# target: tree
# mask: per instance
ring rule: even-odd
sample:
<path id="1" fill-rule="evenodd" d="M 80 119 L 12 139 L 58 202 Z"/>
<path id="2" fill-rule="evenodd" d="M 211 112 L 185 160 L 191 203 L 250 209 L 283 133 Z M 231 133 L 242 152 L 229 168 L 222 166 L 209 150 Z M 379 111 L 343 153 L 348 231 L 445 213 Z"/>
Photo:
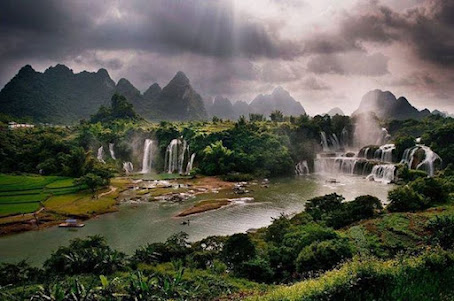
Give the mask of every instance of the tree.
<path id="1" fill-rule="evenodd" d="M 208 175 L 212 175 L 225 174 L 229 172 L 233 169 L 233 151 L 224 146 L 222 141 L 218 141 L 206 147 L 203 151 L 203 159 L 199 166 L 201 168 L 202 172 Z"/>
<path id="2" fill-rule="evenodd" d="M 327 195 L 314 198 L 307 201 L 306 208 L 306 212 L 310 214 L 314 219 L 314 220 L 318 220 L 322 219 L 323 215 L 338 209 L 342 207 L 342 202 L 344 199 L 344 197 L 335 193 L 327 194 Z"/>
<path id="3" fill-rule="evenodd" d="M 247 234 L 239 233 L 241 234 L 235 234 L 229 237 L 225 243 L 222 252 L 222 257 L 224 261 L 228 266 L 234 270 L 239 268 L 240 264 L 251 259 L 255 257 L 256 251 L 255 246 Z"/>
<path id="4" fill-rule="evenodd" d="M 105 180 L 101 177 L 93 173 L 88 173 L 83 176 L 77 179 L 76 183 L 80 185 L 86 185 L 90 190 L 92 194 L 92 198 L 95 198 L 96 190 L 100 187 L 105 186 Z"/>
<path id="5" fill-rule="evenodd" d="M 397 212 L 412 211 L 421 210 L 426 208 L 430 205 L 430 200 L 418 193 L 413 189 L 409 185 L 398 187 L 388 192 L 388 199 L 390 202 L 387 207 L 388 210 L 392 212 Z"/>
<path id="6" fill-rule="evenodd" d="M 271 121 L 276 122 L 280 122 L 284 121 L 284 116 L 282 112 L 278 110 L 273 111 L 270 115 L 270 117 Z"/>

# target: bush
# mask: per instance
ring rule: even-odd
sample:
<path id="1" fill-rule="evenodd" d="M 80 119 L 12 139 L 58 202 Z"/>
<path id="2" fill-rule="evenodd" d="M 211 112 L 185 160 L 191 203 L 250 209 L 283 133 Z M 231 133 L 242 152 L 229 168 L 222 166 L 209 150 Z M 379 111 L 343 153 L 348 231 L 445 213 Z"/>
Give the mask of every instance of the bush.
<path id="1" fill-rule="evenodd" d="M 297 270 L 302 273 L 313 271 L 325 271 L 331 269 L 340 262 L 344 260 L 352 257 L 352 249 L 347 239 L 335 239 L 319 242 L 315 242 L 308 246 L 302 249 L 297 258 Z"/>
<path id="2" fill-rule="evenodd" d="M 222 257 L 224 261 L 230 268 L 234 270 L 238 268 L 240 264 L 251 259 L 255 257 L 256 251 L 255 246 L 248 235 L 240 233 L 242 234 L 235 234 L 229 237 L 225 243 L 222 252 Z"/>
<path id="3" fill-rule="evenodd" d="M 424 178 L 420 178 L 412 182 L 410 186 L 414 191 L 424 196 L 429 199 L 431 205 L 436 204 L 447 203 L 449 196 L 449 189 L 446 185 L 444 180 L 440 178 L 436 177 L 428 177 Z"/>
<path id="4" fill-rule="evenodd" d="M 432 232 L 429 239 L 431 243 L 440 245 L 443 249 L 450 249 L 454 247 L 454 216 L 445 216 L 441 217 L 437 216 L 428 222 L 428 229 Z"/>
<path id="5" fill-rule="evenodd" d="M 267 227 L 265 234 L 265 240 L 270 242 L 279 243 L 281 242 L 284 237 L 284 236 L 289 230 L 291 226 L 291 224 L 289 220 L 286 215 L 280 214 L 282 215 L 278 218 L 273 218 L 273 221 L 271 225 Z"/>
<path id="6" fill-rule="evenodd" d="M 321 220 L 323 216 L 330 212 L 341 208 L 344 197 L 335 193 L 327 194 L 327 195 L 314 198 L 307 201 L 306 206 L 306 212 L 312 216 L 316 220 Z"/>
<path id="7" fill-rule="evenodd" d="M 273 281 L 273 270 L 271 269 L 269 261 L 268 261 L 263 258 L 256 257 L 252 259 L 241 264 L 237 271 L 236 276 L 243 277 L 254 281 L 259 282 L 269 283 Z"/>
<path id="8" fill-rule="evenodd" d="M 40 270 L 36 268 L 31 267 L 26 261 L 21 261 L 16 264 L 8 263 L 0 263 L 0 286 L 13 285 L 23 284 L 33 282 L 37 280 L 40 274 Z"/>
<path id="9" fill-rule="evenodd" d="M 430 206 L 430 200 L 424 197 L 418 193 L 413 190 L 409 185 L 398 187 L 388 192 L 388 199 L 390 202 L 387 207 L 388 210 L 392 212 L 396 212 L 415 211 L 424 209 Z"/>
<path id="10" fill-rule="evenodd" d="M 122 270 L 126 268 L 128 264 L 125 254 L 112 249 L 107 245 L 103 237 L 99 236 L 90 236 L 86 239 L 80 239 L 78 238 L 71 241 L 69 247 L 61 247 L 51 254 L 50 258 L 47 259 L 44 264 L 45 271 L 50 274 L 66 274 L 70 275 L 84 273 L 110 274 L 118 270 Z"/>

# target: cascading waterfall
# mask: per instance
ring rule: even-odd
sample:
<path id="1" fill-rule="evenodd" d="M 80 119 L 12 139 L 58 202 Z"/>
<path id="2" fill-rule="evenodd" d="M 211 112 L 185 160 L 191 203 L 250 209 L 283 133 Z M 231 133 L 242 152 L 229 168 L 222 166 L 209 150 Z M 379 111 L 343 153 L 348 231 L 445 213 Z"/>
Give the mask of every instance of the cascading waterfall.
<path id="1" fill-rule="evenodd" d="M 100 162 L 105 163 L 104 158 L 103 160 L 104 154 L 103 146 L 100 146 L 97 151 L 97 160 Z"/>
<path id="2" fill-rule="evenodd" d="M 349 146 L 349 134 L 347 129 L 345 128 L 344 127 L 341 133 L 341 138 L 342 146 L 345 148 Z"/>
<path id="3" fill-rule="evenodd" d="M 442 161 L 441 157 L 437 154 L 429 147 L 421 144 L 417 144 L 416 146 L 409 148 L 404 151 L 403 156 L 401 162 L 402 163 L 407 165 L 409 169 L 416 169 L 423 170 L 427 172 L 429 176 L 433 176 L 435 172 L 435 163 L 438 161 L 440 164 Z M 419 162 L 415 161 L 419 150 L 424 151 L 424 158 Z"/>
<path id="4" fill-rule="evenodd" d="M 381 146 L 376 150 L 374 154 L 374 159 L 383 162 L 392 163 L 393 161 L 393 153 L 396 148 L 394 144 L 386 144 Z"/>
<path id="5" fill-rule="evenodd" d="M 114 149 L 114 143 L 109 143 L 109 149 L 110 155 L 113 160 L 116 160 Z"/>
<path id="6" fill-rule="evenodd" d="M 326 133 L 322 131 L 320 134 L 321 136 L 321 141 L 322 147 L 324 152 L 326 152 L 330 151 L 329 144 L 328 146 L 328 141 L 326 135 Z"/>
<path id="7" fill-rule="evenodd" d="M 186 170 L 186 174 L 190 174 L 191 170 L 192 170 L 194 161 L 196 154 L 194 153 L 192 153 L 188 162 Z"/>
<path id="8" fill-rule="evenodd" d="M 372 169 L 371 173 L 367 177 L 368 180 L 371 180 L 388 184 L 394 181 L 396 168 L 395 165 L 391 164 L 382 164 L 378 165 L 375 165 Z"/>
<path id="9" fill-rule="evenodd" d="M 309 173 L 309 169 L 308 164 L 306 160 L 305 160 L 298 162 L 298 163 L 295 167 L 295 174 L 299 176 L 304 175 L 310 174 Z"/>
<path id="10" fill-rule="evenodd" d="M 189 154 L 189 147 L 185 139 L 179 138 L 181 139 L 173 139 L 168 146 L 166 151 L 165 160 L 165 170 L 169 173 L 173 173 L 177 172 L 181 174 L 185 173 L 185 170 L 183 168 L 185 160 L 188 160 Z"/>
<path id="11" fill-rule="evenodd" d="M 123 162 L 123 170 L 125 171 L 126 175 L 128 175 L 132 173 L 133 173 L 133 164 L 130 162 Z"/>
<path id="12" fill-rule="evenodd" d="M 145 174 L 150 172 L 151 171 L 152 159 L 152 150 L 153 140 L 149 139 L 146 139 L 144 143 L 144 148 L 142 162 L 142 168 L 141 173 Z"/>

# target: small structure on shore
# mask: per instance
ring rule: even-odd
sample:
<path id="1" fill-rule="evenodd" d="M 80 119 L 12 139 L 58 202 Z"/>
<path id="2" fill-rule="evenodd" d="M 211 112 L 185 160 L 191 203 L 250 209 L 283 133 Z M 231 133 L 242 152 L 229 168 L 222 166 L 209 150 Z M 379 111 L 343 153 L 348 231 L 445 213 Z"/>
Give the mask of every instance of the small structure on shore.
<path id="1" fill-rule="evenodd" d="M 83 227 L 86 225 L 82 223 L 78 223 L 76 219 L 68 219 L 63 223 L 59 224 L 59 227 L 68 228 L 78 228 Z"/>

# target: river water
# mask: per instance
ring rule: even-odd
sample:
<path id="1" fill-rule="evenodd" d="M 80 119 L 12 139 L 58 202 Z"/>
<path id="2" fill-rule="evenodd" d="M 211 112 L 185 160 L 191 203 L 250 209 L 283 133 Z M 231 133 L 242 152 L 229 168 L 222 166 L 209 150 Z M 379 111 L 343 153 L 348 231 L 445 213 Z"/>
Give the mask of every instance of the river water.
<path id="1" fill-rule="evenodd" d="M 272 179 L 268 188 L 262 188 L 258 185 L 250 187 L 254 201 L 250 202 L 236 202 L 226 207 L 183 218 L 173 217 L 183 210 L 192 206 L 200 198 L 178 204 L 174 203 L 155 202 L 139 204 L 122 204 L 118 212 L 103 215 L 85 222 L 85 227 L 78 229 L 63 229 L 55 227 L 12 235 L 0 238 L 0 261 L 9 262 L 16 262 L 26 258 L 32 265 L 40 265 L 58 246 L 65 245 L 73 238 L 97 234 L 105 237 L 108 244 L 112 247 L 130 254 L 139 247 L 147 243 L 164 241 L 172 234 L 181 231 L 188 233 L 190 241 L 195 241 L 211 235 L 227 235 L 269 225 L 273 217 L 277 217 L 282 213 L 290 214 L 299 212 L 303 210 L 305 201 L 313 197 L 335 192 L 344 196 L 347 200 L 351 200 L 357 196 L 367 194 L 375 196 L 386 202 L 387 192 L 394 186 L 368 181 L 362 177 L 350 176 L 336 176 L 338 183 L 327 183 L 325 178 L 313 175 L 306 177 L 297 177 Z M 180 224 L 190 218 L 190 226 Z M 239 197 L 232 193 L 231 198 Z"/>

